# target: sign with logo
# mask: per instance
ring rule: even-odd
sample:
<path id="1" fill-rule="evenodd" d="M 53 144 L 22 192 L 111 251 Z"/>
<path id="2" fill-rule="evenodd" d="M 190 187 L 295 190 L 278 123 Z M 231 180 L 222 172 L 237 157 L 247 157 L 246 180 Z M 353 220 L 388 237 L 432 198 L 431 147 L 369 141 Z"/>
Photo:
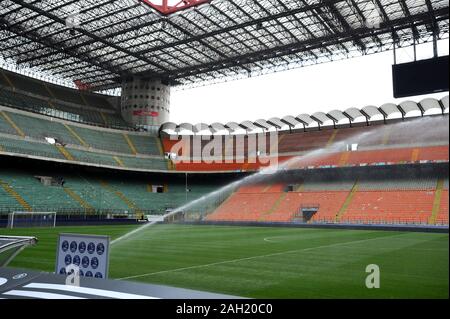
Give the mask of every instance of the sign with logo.
<path id="1" fill-rule="evenodd" d="M 83 277 L 106 278 L 108 277 L 109 254 L 109 237 L 106 236 L 75 234 L 59 234 L 56 258 L 55 274 L 70 275 L 77 268 L 79 272 L 79 276 Z"/>

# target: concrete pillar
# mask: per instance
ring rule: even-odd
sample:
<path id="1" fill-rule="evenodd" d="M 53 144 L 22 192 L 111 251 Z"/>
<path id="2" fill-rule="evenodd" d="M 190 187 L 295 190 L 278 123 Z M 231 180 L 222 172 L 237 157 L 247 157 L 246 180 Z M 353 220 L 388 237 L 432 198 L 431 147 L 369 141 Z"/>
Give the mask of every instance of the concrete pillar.
<path id="1" fill-rule="evenodd" d="M 162 83 L 160 80 L 144 80 L 137 78 L 127 81 L 122 84 L 121 113 L 126 122 L 132 125 L 144 126 L 159 126 L 165 122 L 169 122 L 170 110 L 170 86 Z"/>

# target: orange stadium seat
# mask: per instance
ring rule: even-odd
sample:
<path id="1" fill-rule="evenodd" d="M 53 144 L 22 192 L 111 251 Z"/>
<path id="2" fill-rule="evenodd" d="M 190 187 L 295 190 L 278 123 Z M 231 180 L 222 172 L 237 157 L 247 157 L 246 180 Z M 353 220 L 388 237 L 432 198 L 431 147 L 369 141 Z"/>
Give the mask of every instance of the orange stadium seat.
<path id="1" fill-rule="evenodd" d="M 325 130 L 323 131 L 314 131 L 301 133 L 283 134 L 280 138 L 279 151 L 280 153 L 289 152 L 302 151 L 306 151 L 314 149 L 322 148 L 326 146 L 334 130 Z"/>
<path id="2" fill-rule="evenodd" d="M 443 190 L 442 193 L 441 201 L 438 215 L 436 219 L 436 224 L 444 225 L 448 225 L 449 223 L 449 191 L 447 190 Z"/>
<path id="3" fill-rule="evenodd" d="M 449 149 L 448 145 L 446 146 L 425 147 L 419 149 L 418 158 L 418 160 L 444 160 L 448 161 L 449 159 Z"/>
<path id="4" fill-rule="evenodd" d="M 347 209 L 341 219 L 342 222 L 359 223 L 415 223 L 426 224 L 431 216 L 432 213 L 435 191 L 362 191 L 356 193 L 352 201 Z"/>
<path id="5" fill-rule="evenodd" d="M 262 216 L 264 214 L 270 211 L 280 197 L 280 193 L 235 193 L 227 200 L 212 214 L 207 217 L 207 220 L 222 221 L 258 221 Z"/>
<path id="6" fill-rule="evenodd" d="M 284 200 L 273 213 L 266 216 L 265 221 L 278 221 L 287 222 L 291 221 L 293 217 L 296 213 L 301 212 L 302 206 L 318 206 L 318 212 L 313 216 L 312 221 L 334 221 L 339 210 L 343 204 L 348 193 L 347 191 L 330 191 L 328 192 L 294 192 L 288 193 Z"/>

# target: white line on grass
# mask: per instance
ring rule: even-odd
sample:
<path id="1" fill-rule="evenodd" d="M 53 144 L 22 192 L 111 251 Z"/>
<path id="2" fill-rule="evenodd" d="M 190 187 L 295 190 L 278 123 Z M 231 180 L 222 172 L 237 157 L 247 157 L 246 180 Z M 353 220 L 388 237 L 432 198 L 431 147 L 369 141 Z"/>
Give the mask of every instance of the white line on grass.
<path id="1" fill-rule="evenodd" d="M 264 238 L 264 241 L 274 243 L 278 243 L 278 241 L 271 239 L 273 238 L 277 238 L 282 236 L 275 236 L 273 237 L 268 237 Z"/>
<path id="2" fill-rule="evenodd" d="M 331 247 L 339 246 L 370 241 L 379 239 L 396 237 L 406 235 L 404 234 L 398 234 L 396 235 L 386 236 L 347 242 L 319 246 L 301 249 L 274 253 L 262 255 L 248 257 L 217 262 L 206 264 L 192 266 L 180 268 L 172 269 L 149 273 L 118 278 L 118 280 L 125 280 L 155 275 L 167 273 L 194 269 L 207 267 L 236 262 L 245 261 L 260 258 L 270 257 L 299 252 Z"/>

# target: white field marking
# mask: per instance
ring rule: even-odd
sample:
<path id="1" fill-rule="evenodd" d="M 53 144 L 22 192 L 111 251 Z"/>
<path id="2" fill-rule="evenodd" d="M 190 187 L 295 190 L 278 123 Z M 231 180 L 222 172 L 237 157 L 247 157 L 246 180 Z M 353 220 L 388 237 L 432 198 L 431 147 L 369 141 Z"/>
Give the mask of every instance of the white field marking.
<path id="1" fill-rule="evenodd" d="M 37 291 L 14 290 L 13 290 L 9 291 L 3 293 L 3 295 L 10 295 L 15 296 L 26 297 L 42 299 L 85 299 L 85 298 L 67 295 L 50 293 L 43 292 Z"/>
<path id="2" fill-rule="evenodd" d="M 274 236 L 272 237 L 268 237 L 264 238 L 264 241 L 273 243 L 277 243 L 279 242 L 272 239 L 273 238 L 277 238 L 282 236 Z"/>
<path id="3" fill-rule="evenodd" d="M 45 289 L 77 293 L 97 296 L 113 298 L 122 299 L 159 299 L 159 298 L 141 295 L 119 292 L 92 288 L 67 285 L 56 284 L 36 283 L 32 283 L 25 286 L 23 288 Z"/>
<path id="4" fill-rule="evenodd" d="M 274 253 L 263 255 L 254 256 L 236 259 L 222 261 L 208 264 L 198 265 L 180 268 L 160 271 L 156 272 L 118 278 L 118 280 L 125 280 L 144 277 L 148 276 L 180 271 L 188 270 L 207 267 L 236 262 L 245 261 L 259 258 L 270 257 L 299 252 L 303 251 L 307 251 L 324 248 L 339 246 L 370 241 L 379 239 L 396 237 L 406 235 L 404 234 L 399 234 L 397 235 L 385 236 L 367 239 L 362 240 L 339 243 L 319 246 L 301 249 Z"/>

